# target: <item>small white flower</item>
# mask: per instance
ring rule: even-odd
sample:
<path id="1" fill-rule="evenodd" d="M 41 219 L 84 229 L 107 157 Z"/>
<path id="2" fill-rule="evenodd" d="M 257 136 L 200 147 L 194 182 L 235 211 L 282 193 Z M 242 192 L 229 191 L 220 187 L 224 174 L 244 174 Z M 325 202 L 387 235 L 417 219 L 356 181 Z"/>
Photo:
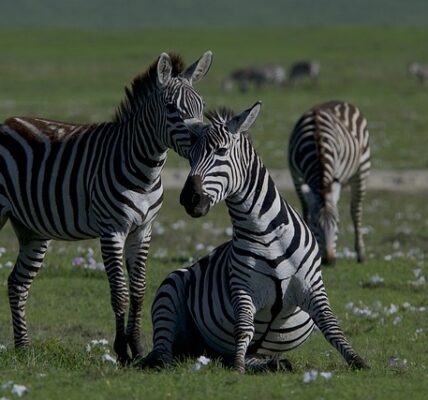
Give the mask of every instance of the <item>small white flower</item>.
<path id="1" fill-rule="evenodd" d="M 399 308 L 394 304 L 390 304 L 389 308 L 387 308 L 385 309 L 385 313 L 386 315 L 390 315 L 395 313 L 398 312 Z"/>
<path id="2" fill-rule="evenodd" d="M 398 317 L 395 317 L 393 321 L 393 325 L 397 325 L 401 322 L 402 318 L 397 316 Z"/>
<path id="3" fill-rule="evenodd" d="M 350 310 L 352 310 L 354 305 L 354 304 L 353 302 L 349 302 L 345 305 L 345 309 Z"/>
<path id="4" fill-rule="evenodd" d="M 0 352 L 4 352 L 7 351 L 7 347 L 5 345 L 1 344 L 0 345 Z"/>
<path id="5" fill-rule="evenodd" d="M 28 392 L 28 390 L 24 385 L 14 384 L 13 385 L 11 391 L 11 393 L 19 397 L 21 397 Z"/>
<path id="6" fill-rule="evenodd" d="M 331 379 L 333 377 L 333 373 L 331 372 L 320 372 L 320 376 L 327 380 Z"/>
<path id="7" fill-rule="evenodd" d="M 420 334 L 423 333 L 424 330 L 421 328 L 417 328 L 415 332 L 416 334 Z"/>
<path id="8" fill-rule="evenodd" d="M 416 278 L 418 278 L 421 274 L 422 272 L 422 268 L 415 268 L 414 270 L 413 268 L 413 273 Z"/>
<path id="9" fill-rule="evenodd" d="M 205 366 L 205 365 L 209 365 L 208 364 L 211 360 L 208 358 L 202 355 L 203 356 L 198 357 L 197 362 Z"/>
<path id="10" fill-rule="evenodd" d="M 104 363 L 108 363 L 115 364 L 117 363 L 116 359 L 109 354 L 107 353 L 106 353 L 102 356 L 102 360 Z"/>
<path id="11" fill-rule="evenodd" d="M 192 371 L 195 372 L 199 371 L 202 368 L 202 364 L 199 363 L 195 363 L 192 367 Z"/>
<path id="12" fill-rule="evenodd" d="M 318 371 L 314 370 L 310 370 L 310 371 L 305 372 L 303 378 L 303 382 L 305 383 L 309 383 L 317 379 L 318 375 Z"/>
<path id="13" fill-rule="evenodd" d="M 195 250 L 197 251 L 201 251 L 205 249 L 205 245 L 202 243 L 197 243 L 195 246 Z"/>
<path id="14" fill-rule="evenodd" d="M 417 280 L 413 281 L 408 281 L 408 283 L 414 287 L 417 287 L 422 286 L 426 284 L 426 281 L 425 276 L 420 276 Z"/>
<path id="15" fill-rule="evenodd" d="M 384 256 L 384 260 L 387 261 L 391 261 L 392 259 L 392 255 L 388 254 Z"/>
<path id="16" fill-rule="evenodd" d="M 384 282 L 384 278 L 376 274 L 376 275 L 371 276 L 369 279 L 370 283 L 375 284 L 379 284 Z"/>

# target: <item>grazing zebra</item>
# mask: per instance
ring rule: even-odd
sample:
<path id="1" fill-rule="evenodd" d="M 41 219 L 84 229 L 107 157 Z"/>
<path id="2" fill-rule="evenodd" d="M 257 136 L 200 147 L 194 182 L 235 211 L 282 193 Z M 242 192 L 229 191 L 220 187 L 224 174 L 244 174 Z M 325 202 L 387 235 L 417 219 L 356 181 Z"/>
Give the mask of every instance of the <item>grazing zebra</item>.
<path id="1" fill-rule="evenodd" d="M 349 183 L 351 187 L 351 212 L 355 233 L 355 247 L 358 262 L 363 262 L 365 258 L 365 249 L 362 230 L 362 203 L 365 192 L 366 181 L 369 173 L 370 163 L 369 135 L 366 120 L 358 108 L 347 102 L 336 102 L 332 101 L 315 106 L 305 113 L 296 123 L 289 141 L 288 154 L 289 167 L 295 187 L 302 205 L 304 219 L 312 229 L 322 250 L 323 262 L 330 264 L 335 262 L 339 216 L 337 204 L 339 199 L 341 187 Z"/>
<path id="2" fill-rule="evenodd" d="M 116 333 L 114 348 L 122 364 L 129 360 L 128 345 L 134 357 L 143 353 L 140 341 L 140 323 L 145 287 L 145 265 L 151 237 L 151 225 L 162 204 L 163 192 L 160 174 L 166 160 L 168 147 L 186 157 L 190 144 L 190 136 L 183 119 L 203 119 L 203 101 L 191 86 L 206 74 L 211 64 L 212 52 L 207 52 L 197 61 L 183 71 L 183 62 L 179 56 L 163 54 L 142 74 L 135 78 L 112 122 L 84 125 L 71 124 L 36 118 L 12 117 L 0 125 L 0 227 L 10 220 L 18 238 L 20 250 L 16 263 L 8 279 L 8 290 L 13 323 L 15 346 L 26 346 L 29 342 L 25 314 L 25 308 L 31 283 L 40 269 L 50 240 L 78 240 L 99 237 L 104 262 L 111 290 L 111 302 L 116 321 Z M 129 282 L 129 294 L 122 263 L 125 256 Z M 125 315 L 129 301 L 128 323 L 125 328 Z"/>
<path id="3" fill-rule="evenodd" d="M 290 71 L 290 75 L 289 79 L 291 84 L 298 80 L 304 78 L 309 78 L 312 82 L 316 82 L 319 76 L 320 70 L 320 63 L 317 61 L 300 61 L 292 64 Z"/>
<path id="4" fill-rule="evenodd" d="M 418 79 L 421 84 L 423 84 L 428 81 L 428 65 L 421 64 L 416 62 L 412 62 L 408 67 L 408 71 L 410 75 L 414 76 Z"/>
<path id="5" fill-rule="evenodd" d="M 245 367 L 267 370 L 278 367 L 275 358 L 257 359 L 262 355 L 277 355 L 304 343 L 316 324 L 330 343 L 336 348 L 353 368 L 365 368 L 366 364 L 354 351 L 346 339 L 330 307 L 321 276 L 319 251 L 316 239 L 299 215 L 280 195 L 268 172 L 245 134 L 255 120 L 260 110 L 260 102 L 253 107 L 234 117 L 227 109 L 210 114 L 211 125 L 199 125 L 197 140 L 190 150 L 191 170 L 180 197 L 180 202 L 192 217 L 204 216 L 213 205 L 225 199 L 233 225 L 233 239 L 221 245 L 189 268 L 177 270 L 169 274 L 158 289 L 152 308 L 152 318 L 154 331 L 152 351 L 143 362 L 144 367 L 162 367 L 177 357 L 198 355 L 204 352 L 211 356 L 216 356 L 233 365 L 236 370 L 244 373 Z M 287 370 L 290 366 L 289 361 L 283 360 L 278 363 Z"/>
<path id="6" fill-rule="evenodd" d="M 275 64 L 271 64 L 261 67 L 248 67 L 235 70 L 230 73 L 223 81 L 222 86 L 224 91 L 231 91 L 236 83 L 241 92 L 246 92 L 252 84 L 256 89 L 260 89 L 265 84 L 271 84 L 277 86 L 285 85 L 286 79 L 286 71 L 281 65 Z"/>

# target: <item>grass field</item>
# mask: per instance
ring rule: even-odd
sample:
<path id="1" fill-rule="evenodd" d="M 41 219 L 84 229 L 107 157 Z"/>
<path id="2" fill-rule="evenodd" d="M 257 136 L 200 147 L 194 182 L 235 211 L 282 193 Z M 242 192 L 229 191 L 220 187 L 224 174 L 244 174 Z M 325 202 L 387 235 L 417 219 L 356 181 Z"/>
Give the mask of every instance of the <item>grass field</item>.
<path id="1" fill-rule="evenodd" d="M 0 30 L 0 121 L 11 115 L 34 115 L 76 122 L 89 122 L 109 120 L 122 99 L 124 87 L 163 51 L 174 50 L 183 55 L 188 62 L 192 62 L 209 48 L 214 52 L 213 66 L 205 80 L 198 85 L 198 89 L 204 97 L 208 108 L 225 105 L 241 110 L 259 100 L 263 100 L 263 109 L 253 133 L 256 146 L 269 168 L 281 168 L 286 166 L 285 154 L 288 137 L 295 122 L 305 110 L 317 103 L 333 99 L 348 100 L 358 105 L 368 118 L 371 135 L 374 168 L 428 168 L 428 158 L 421 142 L 428 137 L 428 115 L 425 110 L 428 99 L 428 88 L 407 75 L 407 64 L 413 61 L 428 62 L 425 44 L 428 40 L 428 30 L 420 28 L 336 28 L 194 29 L 183 29 L 174 31 L 158 29 L 136 30 Z M 224 93 L 220 87 L 223 78 L 235 68 L 253 64 L 258 65 L 275 62 L 288 66 L 298 59 L 318 59 L 322 65 L 319 85 L 302 84 L 284 88 L 267 88 L 257 91 Z M 187 164 L 172 154 L 168 166 Z"/>
<path id="2" fill-rule="evenodd" d="M 130 368 L 122 369 L 101 360 L 111 348 L 114 330 L 107 279 L 103 272 L 72 265 L 77 256 L 101 260 L 98 242 L 53 243 L 47 256 L 45 266 L 33 285 L 28 304 L 28 320 L 33 346 L 26 351 L 14 352 L 6 286 L 7 277 L 17 253 L 16 239 L 8 224 L 0 234 L 0 308 L 0 397 L 14 398 L 9 381 L 26 386 L 30 399 L 116 399 L 259 398 L 328 399 L 425 399 L 428 388 L 428 291 L 423 281 L 428 275 L 425 258 L 428 253 L 428 193 L 413 195 L 370 192 L 366 201 L 364 222 L 369 259 L 365 265 L 357 265 L 352 257 L 352 232 L 347 207 L 342 207 L 338 265 L 334 268 L 325 268 L 323 274 L 332 305 L 354 347 L 372 366 L 371 371 L 353 372 L 317 332 L 304 345 L 287 355 L 295 367 L 293 373 L 238 376 L 213 362 L 196 373 L 191 369 L 196 361 L 190 360 L 162 373 L 146 373 Z M 164 50 L 177 50 L 190 63 L 209 48 L 215 53 L 213 67 L 206 78 L 198 87 L 209 108 L 226 104 L 240 111 L 259 99 L 263 101 L 263 109 L 253 132 L 254 144 L 269 168 L 286 167 L 285 152 L 289 133 L 300 114 L 315 103 L 331 99 L 346 99 L 361 107 L 370 124 L 374 168 L 428 168 L 428 159 L 424 146 L 428 137 L 428 87 L 420 85 L 406 73 L 407 64 L 414 60 L 428 62 L 426 50 L 428 30 L 420 28 L 274 28 L 268 29 L 205 29 L 160 30 L 0 30 L 0 120 L 12 115 L 35 115 L 75 122 L 92 122 L 110 119 L 123 94 L 123 87 Z M 161 213 L 154 226 L 154 236 L 148 263 L 148 286 L 142 336 L 147 350 L 151 347 L 150 307 L 156 288 L 168 272 L 195 259 L 229 238 L 229 220 L 224 206 L 218 206 L 203 220 L 191 220 L 178 205 L 179 191 L 168 191 Z M 281 63 L 286 65 L 303 58 L 320 59 L 322 71 L 319 84 L 236 92 L 226 94 L 219 89 L 223 77 L 234 68 L 250 64 Z M 303 373 L 312 370 L 334 372 L 331 379 L 320 378 L 308 384 L 303 383 Z M 107 339 L 109 344 L 85 350 L 91 340 Z M 171 154 L 168 166 L 185 166 L 186 162 Z M 298 208 L 295 194 L 286 192 L 287 199 Z M 346 194 L 341 204 L 348 204 Z"/>
<path id="3" fill-rule="evenodd" d="M 425 399 L 428 374 L 428 294 L 425 285 L 418 286 L 416 282 L 421 276 L 428 277 L 424 256 L 428 251 L 428 208 L 425 194 L 408 196 L 371 192 L 366 202 L 365 226 L 369 260 L 364 266 L 357 265 L 349 253 L 353 243 L 347 207 L 342 207 L 341 236 L 338 248 L 341 257 L 336 268 L 324 268 L 324 279 L 334 309 L 350 341 L 372 367 L 370 371 L 356 372 L 349 370 L 342 359 L 318 333 L 313 334 L 309 341 L 299 348 L 287 354 L 295 369 L 293 373 L 239 376 L 213 362 L 198 372 L 192 370 L 194 359 L 162 373 L 145 373 L 131 369 L 121 369 L 101 361 L 106 349 L 113 353 L 110 345 L 97 347 L 88 353 L 84 348 L 93 340 L 106 339 L 112 343 L 114 328 L 113 314 L 110 309 L 107 279 L 102 271 L 90 271 L 81 266 L 72 266 L 73 259 L 80 254 L 85 258 L 89 247 L 95 250 L 95 260 L 101 261 L 97 242 L 64 243 L 54 242 L 46 259 L 46 266 L 34 282 L 28 305 L 29 326 L 34 345 L 29 350 L 17 353 L 13 350 L 11 326 L 6 293 L 6 279 L 11 267 L 4 266 L 16 256 L 16 244 L 9 226 L 1 232 L 0 243 L 7 249 L 0 259 L 3 267 L 0 271 L 0 344 L 6 345 L 6 350 L 0 353 L 0 394 L 10 398 L 10 388 L 1 389 L 1 385 L 11 380 L 26 386 L 32 399 L 79 398 L 107 399 L 124 398 L 176 399 L 185 398 L 245 398 L 249 399 L 268 398 L 381 399 L 401 399 L 407 394 L 413 399 Z M 177 205 L 178 191 L 169 191 L 163 208 L 156 224 L 148 268 L 148 290 L 144 320 L 143 338 L 147 351 L 151 345 L 151 328 L 149 308 L 156 288 L 167 273 L 228 239 L 229 222 L 224 207 L 218 206 L 203 220 L 191 220 Z M 303 384 L 303 374 L 311 369 L 334 373 L 330 381 L 320 378 L 309 384 Z M 286 193 L 287 200 L 296 205 L 294 193 Z M 376 283 L 375 275 L 383 278 L 384 282 Z M 391 357 L 398 357 L 399 361 L 393 362 Z M 342 205 L 347 203 L 346 195 Z"/>

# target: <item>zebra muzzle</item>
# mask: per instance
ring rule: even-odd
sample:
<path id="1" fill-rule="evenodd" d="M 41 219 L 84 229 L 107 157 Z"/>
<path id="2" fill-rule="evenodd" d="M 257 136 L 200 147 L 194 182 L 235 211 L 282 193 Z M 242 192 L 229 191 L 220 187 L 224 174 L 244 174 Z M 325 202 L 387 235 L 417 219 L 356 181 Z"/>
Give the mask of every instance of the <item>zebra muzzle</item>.
<path id="1" fill-rule="evenodd" d="M 180 195 L 180 204 L 184 206 L 188 214 L 193 217 L 197 218 L 205 215 L 208 213 L 210 206 L 210 200 L 209 196 L 203 193 L 202 188 L 202 177 L 199 175 L 195 175 L 193 176 L 189 176 L 186 182 Z"/>

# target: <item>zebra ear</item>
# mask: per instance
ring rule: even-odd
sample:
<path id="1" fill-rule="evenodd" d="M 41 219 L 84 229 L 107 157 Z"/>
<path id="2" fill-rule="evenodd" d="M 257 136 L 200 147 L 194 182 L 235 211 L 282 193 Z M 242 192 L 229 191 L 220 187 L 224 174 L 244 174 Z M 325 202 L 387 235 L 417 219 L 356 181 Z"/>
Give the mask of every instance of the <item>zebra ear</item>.
<path id="1" fill-rule="evenodd" d="M 207 73 L 210 68 L 212 61 L 212 51 L 206 51 L 201 58 L 191 65 L 184 71 L 179 75 L 192 83 L 197 82 L 201 80 Z"/>
<path id="2" fill-rule="evenodd" d="M 168 54 L 164 53 L 162 53 L 159 58 L 158 60 L 157 67 L 157 75 L 158 81 L 161 87 L 165 87 L 171 78 L 172 70 L 172 66 L 170 58 Z"/>
<path id="3" fill-rule="evenodd" d="M 253 124 L 257 118 L 261 108 L 261 103 L 262 102 L 258 101 L 250 108 L 238 115 L 229 120 L 226 124 L 226 127 L 229 132 L 233 134 L 239 134 L 248 131 Z"/>

